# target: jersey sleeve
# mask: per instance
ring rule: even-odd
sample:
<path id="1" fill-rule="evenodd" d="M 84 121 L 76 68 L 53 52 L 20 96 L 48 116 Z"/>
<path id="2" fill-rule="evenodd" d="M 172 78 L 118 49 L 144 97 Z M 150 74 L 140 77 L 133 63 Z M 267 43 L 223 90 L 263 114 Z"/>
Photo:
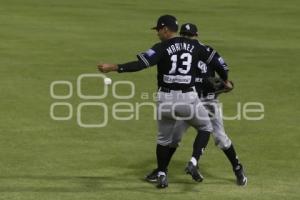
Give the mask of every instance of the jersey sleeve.
<path id="1" fill-rule="evenodd" d="M 208 48 L 203 44 L 199 42 L 198 41 L 199 55 L 199 59 L 203 62 L 207 64 L 210 59 L 210 58 L 212 51 L 211 53 L 211 49 Z"/>
<path id="2" fill-rule="evenodd" d="M 228 66 L 224 60 L 217 51 L 212 48 L 209 46 L 207 46 L 207 51 L 211 52 L 208 54 L 210 54 L 207 60 L 206 59 L 206 64 L 214 71 L 219 75 L 219 77 L 223 79 L 223 80 L 227 80 L 228 78 L 228 73 L 229 69 Z"/>
<path id="3" fill-rule="evenodd" d="M 118 71 L 119 73 L 128 72 L 134 72 L 142 70 L 146 68 L 145 64 L 142 61 L 138 60 L 136 61 L 134 61 L 122 64 L 118 64 Z"/>
<path id="4" fill-rule="evenodd" d="M 141 53 L 137 55 L 137 58 L 141 61 L 148 67 L 152 66 L 157 64 L 160 59 L 162 55 L 162 47 L 161 43 L 157 43 L 151 48 L 145 52 Z"/>

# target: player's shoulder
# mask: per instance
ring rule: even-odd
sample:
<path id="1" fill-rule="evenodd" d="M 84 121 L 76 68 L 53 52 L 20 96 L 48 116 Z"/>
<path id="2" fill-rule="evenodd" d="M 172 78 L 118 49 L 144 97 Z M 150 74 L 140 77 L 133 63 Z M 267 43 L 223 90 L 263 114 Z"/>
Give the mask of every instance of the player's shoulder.
<path id="1" fill-rule="evenodd" d="M 221 57 L 221 56 L 217 50 L 211 46 L 209 45 L 205 45 L 206 50 L 211 54 L 216 55 L 219 57 Z"/>
<path id="2" fill-rule="evenodd" d="M 209 48 L 209 47 L 198 40 L 197 39 L 193 39 L 194 45 L 195 45 L 198 50 L 199 48 L 199 51 L 203 53 L 206 52 L 205 54 L 211 52 L 211 48 Z"/>
<path id="3" fill-rule="evenodd" d="M 154 48 L 159 48 L 163 46 L 162 42 L 158 42 L 156 43 L 151 47 Z"/>
<path id="4" fill-rule="evenodd" d="M 152 55 L 156 53 L 161 52 L 163 48 L 163 44 L 160 42 L 158 42 L 154 44 L 146 53 Z"/>
<path id="5" fill-rule="evenodd" d="M 201 47 L 202 48 L 203 48 L 208 52 L 212 52 L 216 50 L 211 46 L 206 44 L 205 44 L 200 41 L 197 40 L 199 44 Z"/>
<path id="6" fill-rule="evenodd" d="M 205 44 L 204 46 L 210 51 L 213 51 L 215 49 L 210 45 Z"/>

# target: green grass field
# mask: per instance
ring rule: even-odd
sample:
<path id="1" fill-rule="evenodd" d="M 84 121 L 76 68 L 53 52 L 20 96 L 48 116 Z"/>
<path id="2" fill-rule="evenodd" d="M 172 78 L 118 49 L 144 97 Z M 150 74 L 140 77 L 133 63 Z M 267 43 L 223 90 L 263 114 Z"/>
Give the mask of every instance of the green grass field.
<path id="1" fill-rule="evenodd" d="M 0 89 L 1 95 L 0 114 L 0 200 L 80 200 L 99 199 L 103 200 L 162 199 L 178 200 L 183 199 L 239 199 L 288 200 L 299 199 L 300 175 L 299 166 L 300 162 L 299 143 L 300 95 L 299 66 L 300 39 L 299 32 L 300 2 L 295 0 L 280 1 L 276 0 L 230 0 L 226 1 L 216 0 L 209 1 L 185 0 L 174 1 L 102 0 L 0 0 Z M 141 111 L 141 120 L 121 121 L 113 120 L 110 112 L 108 125 L 103 128 L 80 128 L 76 121 L 76 110 L 79 103 L 89 102 L 78 97 L 76 91 L 76 79 L 82 73 L 97 73 L 96 64 L 101 61 L 118 63 L 132 60 L 138 52 L 146 50 L 158 40 L 155 33 L 148 29 L 155 24 L 158 16 L 167 13 L 176 15 L 180 23 L 193 22 L 200 27 L 200 40 L 216 48 L 223 56 L 231 68 L 230 78 L 235 81 L 236 87 L 232 93 L 220 97 L 225 106 L 225 114 L 232 115 L 236 112 L 236 102 L 246 103 L 250 101 L 261 102 L 265 105 L 265 119 L 258 121 L 237 120 L 225 122 L 225 126 L 235 145 L 241 160 L 245 166 L 249 180 L 248 186 L 244 188 L 236 186 L 234 177 L 229 164 L 222 152 L 216 148 L 211 140 L 205 155 L 201 161 L 201 168 L 206 180 L 199 184 L 193 182 L 189 176 L 185 175 L 183 169 L 191 154 L 192 144 L 195 134 L 193 130 L 188 131 L 169 168 L 169 187 L 165 190 L 157 190 L 154 186 L 141 180 L 145 174 L 155 167 L 156 122 L 152 119 L 150 107 Z M 113 81 L 122 80 L 130 80 L 136 84 L 136 94 L 133 99 L 120 101 L 129 102 L 143 102 L 140 97 L 143 92 L 153 93 L 156 88 L 156 68 L 152 68 L 135 74 L 111 74 Z M 59 80 L 66 80 L 73 84 L 74 92 L 72 98 L 65 100 L 57 100 L 50 97 L 50 83 Z M 74 116 L 68 121 L 53 121 L 48 113 L 53 102 L 67 102 L 73 105 Z M 103 117 L 96 107 L 83 109 L 85 123 L 96 123 Z M 100 93 L 101 84 L 95 79 L 90 79 L 83 84 L 85 95 Z M 108 99 L 90 101 L 101 102 L 110 105 L 119 101 L 112 98 L 110 87 Z M 61 107 L 56 110 L 58 116 L 66 116 L 66 109 Z M 66 88 L 62 86 L 57 88 L 57 93 L 63 95 L 67 93 Z"/>

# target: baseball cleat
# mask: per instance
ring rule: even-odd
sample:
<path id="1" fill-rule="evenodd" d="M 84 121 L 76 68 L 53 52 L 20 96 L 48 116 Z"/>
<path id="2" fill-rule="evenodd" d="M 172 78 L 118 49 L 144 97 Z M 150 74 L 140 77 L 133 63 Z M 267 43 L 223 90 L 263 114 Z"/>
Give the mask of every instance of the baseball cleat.
<path id="1" fill-rule="evenodd" d="M 152 172 L 147 175 L 146 174 L 145 180 L 151 183 L 153 183 L 157 182 L 158 178 L 158 169 L 154 169 Z"/>
<path id="2" fill-rule="evenodd" d="M 197 166 L 194 166 L 192 162 L 188 162 L 187 167 L 186 165 L 185 171 L 186 173 L 191 175 L 194 180 L 198 182 L 202 182 L 204 178 L 203 177 L 198 170 Z"/>
<path id="3" fill-rule="evenodd" d="M 168 187 L 168 183 L 167 176 L 166 174 L 162 174 L 158 176 L 157 182 L 157 186 L 155 187 L 160 188 L 164 188 Z"/>
<path id="4" fill-rule="evenodd" d="M 236 177 L 236 181 L 237 185 L 242 186 L 246 186 L 247 184 L 247 178 L 244 171 L 243 166 L 240 164 L 234 171 Z"/>

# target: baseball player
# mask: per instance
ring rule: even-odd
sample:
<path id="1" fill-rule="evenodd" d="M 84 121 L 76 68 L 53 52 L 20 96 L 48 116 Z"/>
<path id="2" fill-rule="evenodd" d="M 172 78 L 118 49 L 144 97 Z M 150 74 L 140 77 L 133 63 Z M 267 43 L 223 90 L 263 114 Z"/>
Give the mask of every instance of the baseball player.
<path id="1" fill-rule="evenodd" d="M 170 15 L 164 15 L 159 18 L 156 26 L 152 28 L 157 31 L 157 35 L 161 41 L 145 52 L 137 55 L 138 60 L 122 64 L 99 64 L 98 67 L 101 72 L 119 71 L 119 73 L 128 72 L 133 72 L 141 70 L 151 66 L 157 65 L 157 71 L 158 99 L 157 97 L 158 130 L 156 151 L 157 163 L 157 188 L 164 188 L 168 186 L 167 173 L 167 168 L 172 155 L 170 151 L 170 146 L 172 142 L 172 137 L 177 120 L 182 120 L 195 128 L 198 132 L 199 139 L 195 145 L 195 149 L 193 156 L 198 157 L 202 153 L 201 150 L 206 147 L 212 127 L 207 111 L 201 103 L 198 97 L 195 89 L 196 67 L 199 60 L 205 61 L 209 59 L 210 53 L 205 46 L 200 44 L 198 41 L 187 38 L 177 36 L 178 26 L 176 18 Z M 196 166 L 193 166 L 192 170 L 196 170 Z"/>
<path id="2" fill-rule="evenodd" d="M 213 48 L 206 46 L 207 49 L 210 53 L 209 61 L 205 63 L 200 60 L 198 64 L 198 71 L 196 79 L 196 89 L 199 97 L 204 103 L 204 105 L 209 112 L 213 128 L 213 136 L 215 143 L 224 153 L 230 162 L 236 177 L 236 183 L 241 186 L 245 186 L 247 183 L 247 178 L 245 175 L 243 167 L 237 156 L 233 145 L 227 134 L 225 133 L 222 116 L 220 111 L 219 102 L 217 98 L 219 92 L 229 91 L 234 87 L 229 80 L 228 82 L 228 67 L 222 58 Z M 183 121 L 177 121 L 174 130 L 171 147 L 170 146 L 171 151 L 175 152 L 181 140 L 183 133 L 188 129 L 189 125 Z M 187 38 L 195 39 L 198 35 L 197 27 L 194 24 L 188 23 L 181 26 L 180 35 Z M 203 176 L 198 171 L 192 170 L 194 165 L 195 167 L 199 158 L 192 157 L 185 170 L 187 173 L 191 174 L 193 179 L 199 182 L 203 180 Z M 224 83 L 220 90 L 214 88 L 214 83 L 210 83 L 211 77 L 215 77 L 216 72 L 221 79 L 218 83 L 220 82 Z M 149 174 L 146 178 L 148 181 L 155 182 L 156 180 L 155 172 Z M 195 142 L 200 139 L 196 137 Z"/>

